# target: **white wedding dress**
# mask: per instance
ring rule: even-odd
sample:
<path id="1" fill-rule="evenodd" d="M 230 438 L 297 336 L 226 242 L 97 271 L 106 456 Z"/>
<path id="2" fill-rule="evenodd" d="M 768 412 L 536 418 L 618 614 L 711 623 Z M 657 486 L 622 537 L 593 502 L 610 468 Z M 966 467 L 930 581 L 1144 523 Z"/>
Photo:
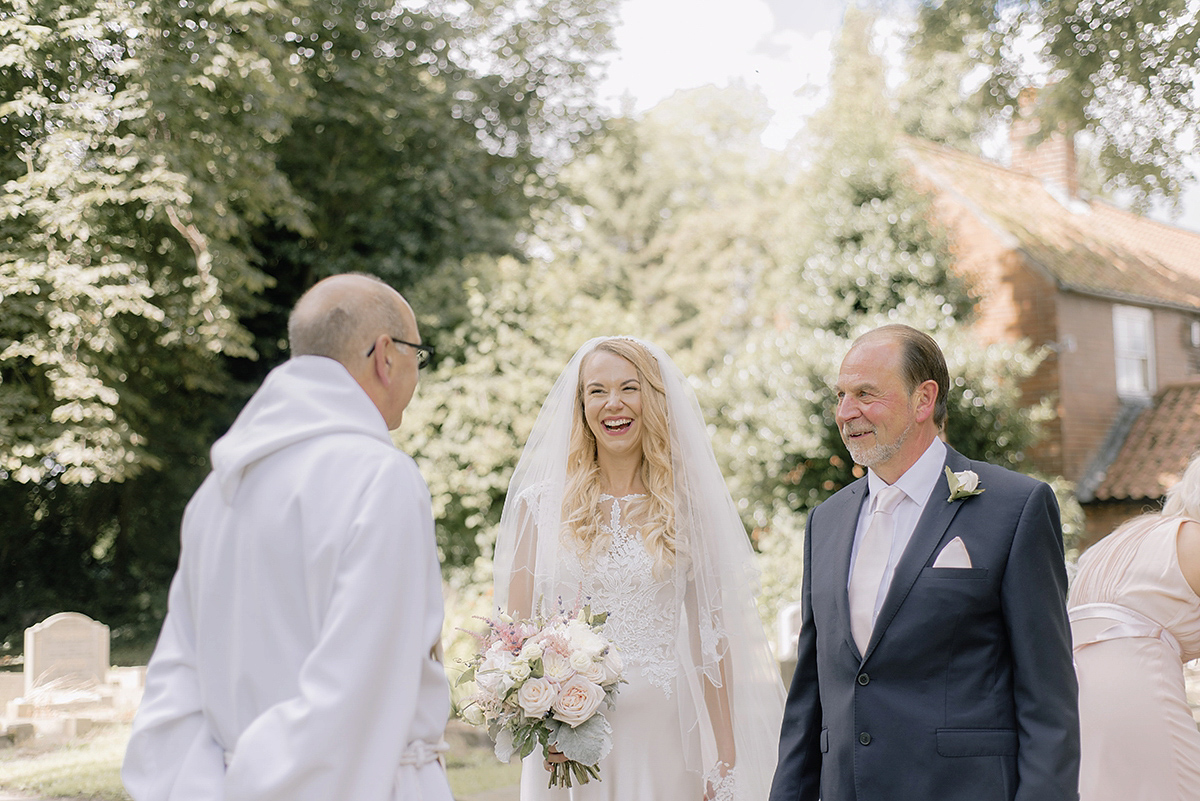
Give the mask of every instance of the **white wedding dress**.
<path id="1" fill-rule="evenodd" d="M 674 686 L 680 669 L 674 654 L 681 614 L 676 601 L 674 576 L 669 573 L 656 579 L 653 571 L 654 559 L 645 549 L 640 530 L 623 518 L 639 496 L 601 497 L 610 509 L 609 521 L 601 526 L 610 539 L 609 552 L 587 558 L 585 563 L 567 547 L 560 552 L 568 575 L 581 590 L 581 602 L 590 604 L 593 611 L 609 613 L 604 630 L 619 650 L 624 661 L 627 684 L 622 684 L 613 710 L 603 710 L 612 728 L 613 751 L 599 763 L 600 779 L 568 789 L 547 787 L 549 774 L 545 771 L 540 747 L 523 761 L 520 796 L 522 801 L 698 801 L 704 796 L 699 776 L 687 770 L 681 731 L 679 700 Z M 575 598 L 562 598 L 563 603 L 571 607 Z"/>

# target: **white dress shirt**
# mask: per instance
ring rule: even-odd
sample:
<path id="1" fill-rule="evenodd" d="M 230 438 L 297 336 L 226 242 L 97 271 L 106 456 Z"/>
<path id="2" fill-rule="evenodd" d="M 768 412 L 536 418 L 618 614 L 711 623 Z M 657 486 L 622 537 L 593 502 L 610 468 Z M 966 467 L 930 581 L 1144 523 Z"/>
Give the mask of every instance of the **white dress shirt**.
<path id="1" fill-rule="evenodd" d="M 922 455 L 893 485 L 903 490 L 905 496 L 898 504 L 893 514 L 895 527 L 890 555 L 876 600 L 874 615 L 878 615 L 891 584 L 896 567 L 910 540 L 928 499 L 942 474 L 946 456 L 946 447 L 940 438 L 935 438 Z M 871 499 L 888 484 L 872 470 L 868 469 L 868 485 L 869 497 L 862 505 L 855 533 L 850 565 L 854 566 L 861 540 L 870 520 L 873 505 Z"/>

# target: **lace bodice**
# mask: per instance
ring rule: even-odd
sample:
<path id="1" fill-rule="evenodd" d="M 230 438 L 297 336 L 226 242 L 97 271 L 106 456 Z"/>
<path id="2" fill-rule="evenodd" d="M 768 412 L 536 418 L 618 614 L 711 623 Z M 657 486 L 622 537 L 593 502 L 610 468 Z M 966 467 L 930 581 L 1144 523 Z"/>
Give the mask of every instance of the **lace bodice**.
<path id="1" fill-rule="evenodd" d="M 646 549 L 640 531 L 621 517 L 630 502 L 641 496 L 611 497 L 601 496 L 601 503 L 610 505 L 608 521 L 600 527 L 610 538 L 608 552 L 580 558 L 573 549 L 566 548 L 568 573 L 594 610 L 609 613 L 604 630 L 619 650 L 629 669 L 637 669 L 653 684 L 670 696 L 678 668 L 673 653 L 679 614 L 673 577 L 668 570 L 660 579 L 654 576 L 654 559 Z"/>

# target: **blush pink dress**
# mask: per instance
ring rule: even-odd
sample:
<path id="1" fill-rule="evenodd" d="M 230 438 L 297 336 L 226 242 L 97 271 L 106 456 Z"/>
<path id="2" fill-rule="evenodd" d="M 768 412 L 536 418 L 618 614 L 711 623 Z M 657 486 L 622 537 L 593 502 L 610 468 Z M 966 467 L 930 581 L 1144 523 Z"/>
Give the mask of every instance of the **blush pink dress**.
<path id="1" fill-rule="evenodd" d="M 1070 593 L 1069 606 L 1078 678 L 1082 748 L 1080 801 L 1197 801 L 1200 797 L 1200 733 L 1187 702 L 1182 663 L 1200 657 L 1200 599 L 1185 580 L 1178 563 L 1176 541 L 1183 517 L 1146 516 L 1119 529 L 1083 553 Z"/>

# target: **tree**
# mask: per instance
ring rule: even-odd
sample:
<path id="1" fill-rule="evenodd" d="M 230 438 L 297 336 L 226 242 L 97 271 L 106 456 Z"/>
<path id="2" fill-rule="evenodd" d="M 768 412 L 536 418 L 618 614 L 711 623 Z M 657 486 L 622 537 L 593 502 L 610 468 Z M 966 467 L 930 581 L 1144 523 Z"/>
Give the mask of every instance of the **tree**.
<path id="1" fill-rule="evenodd" d="M 592 336 L 623 334 L 642 336 L 666 347 L 690 375 L 703 375 L 741 336 L 740 316 L 729 313 L 761 264 L 767 227 L 759 224 L 781 180 L 779 166 L 758 141 L 765 112 L 761 97 L 743 90 L 702 89 L 663 104 L 639 120 L 615 119 L 595 148 L 565 169 L 560 181 L 561 199 L 539 217 L 538 238 L 528 249 L 535 255 L 523 264 L 512 258 L 450 266 L 418 289 L 412 300 L 419 310 L 429 298 L 466 292 L 467 310 L 435 321 L 451 334 L 442 340 L 453 355 L 425 378 L 398 441 L 416 457 L 431 485 L 443 557 L 458 585 L 488 581 L 491 550 L 508 482 L 543 399 L 574 351 Z"/>
<path id="2" fill-rule="evenodd" d="M 1196 82 L 1200 61 L 1200 4 L 1190 0 L 1047 0 L 975 2 L 968 0 L 927 0 L 922 4 L 914 45 L 919 55 L 939 51 L 964 54 L 987 71 L 988 78 L 979 91 L 979 98 L 994 112 L 1014 113 L 1022 89 L 1041 86 L 1036 110 L 1051 130 L 1088 131 L 1094 136 L 1098 165 L 1108 190 L 1125 189 L 1143 206 L 1158 197 L 1176 201 L 1184 184 L 1197 178 L 1188 160 L 1200 133 L 1200 93 Z"/>
<path id="3" fill-rule="evenodd" d="M 835 56 L 829 103 L 811 121 L 799 151 L 810 154 L 810 166 L 776 207 L 788 220 L 780 229 L 794 234 L 773 240 L 775 268 L 757 294 L 757 321 L 737 352 L 712 374 L 705 402 L 726 475 L 764 559 L 763 618 L 771 620 L 778 605 L 795 597 L 795 564 L 801 557 L 803 520 L 809 510 L 863 473 L 846 452 L 835 424 L 833 386 L 841 359 L 857 335 L 884 323 L 903 322 L 932 334 L 943 347 L 952 376 L 947 440 L 966 455 L 1020 469 L 1044 409 L 1021 409 L 1019 385 L 1040 360 L 1021 346 L 981 346 L 968 331 L 974 301 L 964 280 L 955 272 L 947 235 L 932 215 L 930 200 L 917 189 L 909 168 L 896 151 L 898 126 L 886 88 L 882 61 L 871 49 L 873 18 L 853 10 L 847 13 Z"/>
<path id="4" fill-rule="evenodd" d="M 533 208 L 554 195 L 547 138 L 581 141 L 600 123 L 589 93 L 596 56 L 607 46 L 609 4 L 553 0 L 507 7 L 430 2 L 420 11 L 374 0 L 315 4 L 288 0 L 234 2 L 93 0 L 15 0 L 0 13 L 0 297 L 0 515 L 5 516 L 0 584 L 59 571 L 62 553 L 72 553 L 85 580 L 40 585 L 61 588 L 58 603 L 99 604 L 124 596 L 131 616 L 156 608 L 174 557 L 180 511 L 206 470 L 206 449 L 281 354 L 287 309 L 314 279 L 344 268 L 374 272 L 404 290 L 446 261 L 511 251 Z M 16 610 L 41 603 L 27 593 L 11 599 Z M 481 56 L 512 49 L 500 63 Z M 16 624 L 0 618 L 3 634 Z"/>

